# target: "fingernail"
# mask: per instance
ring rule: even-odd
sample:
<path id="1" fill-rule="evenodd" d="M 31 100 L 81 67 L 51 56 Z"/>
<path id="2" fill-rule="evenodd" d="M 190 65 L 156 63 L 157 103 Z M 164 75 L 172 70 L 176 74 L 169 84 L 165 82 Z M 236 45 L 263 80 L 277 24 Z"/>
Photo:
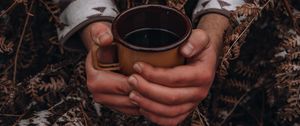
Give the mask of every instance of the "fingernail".
<path id="1" fill-rule="evenodd" d="M 139 97 L 133 92 L 135 91 L 132 91 L 129 96 L 130 102 L 133 104 L 137 106 L 139 106 L 139 105 L 135 100 Z"/>
<path id="2" fill-rule="evenodd" d="M 129 98 L 132 100 L 133 100 L 137 99 L 139 96 L 135 93 L 137 92 L 133 91 L 129 94 Z"/>
<path id="3" fill-rule="evenodd" d="M 100 38 L 100 43 L 108 40 L 111 36 L 112 35 L 108 32 L 103 33 L 99 38 Z"/>
<path id="4" fill-rule="evenodd" d="M 188 56 L 192 56 L 192 55 L 194 48 L 192 44 L 188 43 L 183 47 L 183 50 L 182 50 L 185 55 Z"/>
<path id="5" fill-rule="evenodd" d="M 128 79 L 129 84 L 134 88 L 138 87 L 137 86 L 137 80 L 134 76 L 130 76 Z"/>
<path id="6" fill-rule="evenodd" d="M 108 38 L 112 36 L 111 35 L 108 31 L 103 33 L 102 33 L 98 35 L 93 36 L 93 41 L 97 43 L 97 44 L 101 44 L 102 42 L 108 40 L 106 39 L 110 39 Z"/>
<path id="7" fill-rule="evenodd" d="M 138 63 L 134 64 L 133 68 L 136 72 L 141 73 L 142 71 L 142 65 Z"/>

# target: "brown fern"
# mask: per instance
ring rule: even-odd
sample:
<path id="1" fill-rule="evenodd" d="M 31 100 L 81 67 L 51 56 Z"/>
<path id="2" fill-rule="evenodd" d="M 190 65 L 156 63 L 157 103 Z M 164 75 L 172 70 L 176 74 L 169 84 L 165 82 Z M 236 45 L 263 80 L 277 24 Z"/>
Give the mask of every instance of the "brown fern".
<path id="1" fill-rule="evenodd" d="M 229 84 L 227 85 L 233 87 L 234 89 L 238 89 L 239 91 L 244 92 L 250 91 L 251 87 L 251 82 L 249 82 L 245 80 L 240 81 L 235 79 L 229 79 L 229 81 L 228 79 L 226 83 Z"/>
<path id="2" fill-rule="evenodd" d="M 254 21 L 257 20 L 260 15 L 260 14 L 265 7 L 269 4 L 271 0 L 267 1 L 262 7 L 256 4 L 245 4 L 237 9 L 232 15 L 230 21 L 234 24 L 240 24 L 231 31 L 227 33 L 231 33 L 228 35 L 226 35 L 225 40 L 224 55 L 221 61 L 221 66 L 219 69 L 219 76 L 226 76 L 228 73 L 226 71 L 229 67 L 228 61 L 226 64 L 226 60 L 232 60 L 237 58 L 240 54 L 240 47 L 244 44 L 246 36 L 249 31 L 249 28 Z M 242 18 L 242 17 L 246 17 L 247 18 Z M 251 9 L 256 8 L 253 10 Z"/>
<path id="3" fill-rule="evenodd" d="M 235 98 L 237 97 L 229 96 L 220 96 L 220 98 L 219 98 L 221 102 L 222 102 L 228 105 L 228 106 L 232 106 L 236 104 L 237 102 L 238 104 L 239 99 Z"/>
<path id="4" fill-rule="evenodd" d="M 234 72 L 235 72 L 240 75 L 241 75 L 246 78 L 251 78 L 255 79 L 259 77 L 260 73 L 258 69 L 253 69 L 253 67 L 245 65 L 241 62 L 237 62 L 235 69 L 234 67 Z"/>
<path id="5" fill-rule="evenodd" d="M 1 36 L 0 37 L 0 54 L 8 53 L 9 54 L 13 52 L 13 48 L 14 46 L 13 42 L 9 41 L 6 41 L 5 37 Z"/>
<path id="6" fill-rule="evenodd" d="M 64 88 L 65 84 L 66 86 L 64 78 L 60 76 L 56 76 L 58 77 L 50 77 L 50 82 L 48 83 L 42 82 L 44 83 L 42 83 L 38 86 L 38 90 L 41 90 L 47 92 L 57 92 Z"/>
<path id="7" fill-rule="evenodd" d="M 276 53 L 275 57 L 281 56 L 280 57 L 285 60 L 281 60 L 276 58 L 274 60 L 278 62 L 277 65 L 279 66 L 276 68 L 277 74 L 275 75 L 276 81 L 276 87 L 275 89 L 279 90 L 281 92 L 279 96 L 288 98 L 285 100 L 283 100 L 282 106 L 279 107 L 277 115 L 279 119 L 283 120 L 283 122 L 290 123 L 294 122 L 298 120 L 300 116 L 300 106 L 299 101 L 300 89 L 299 76 L 300 66 L 299 47 L 300 49 L 299 40 L 299 34 L 292 29 L 290 29 L 289 32 L 280 31 L 280 34 L 284 37 L 280 38 L 282 39 L 282 43 L 278 45 L 277 50 L 280 51 Z"/>
<path id="8" fill-rule="evenodd" d="M 241 6 L 237 7 L 237 8 L 234 14 L 235 17 L 244 16 L 248 17 L 249 16 L 256 16 L 260 14 L 261 8 L 259 4 L 253 3 L 246 3 Z"/>
<path id="9" fill-rule="evenodd" d="M 82 126 L 86 124 L 84 121 L 84 117 L 82 112 L 81 111 L 79 107 L 73 107 L 75 108 L 71 108 L 59 118 L 55 121 L 54 125 L 78 125 Z"/>
<path id="10" fill-rule="evenodd" d="M 299 91 L 300 90 L 296 91 L 291 95 L 289 97 L 287 100 L 287 104 L 279 110 L 278 115 L 279 113 L 279 118 L 283 119 L 285 121 L 289 121 L 291 122 L 298 119 L 300 116 L 300 106 L 299 99 L 300 101 L 299 96 Z M 291 93 L 290 91 L 289 93 Z"/>
<path id="11" fill-rule="evenodd" d="M 39 74 L 35 76 L 30 79 L 29 78 L 28 84 L 27 84 L 25 93 L 29 95 L 31 98 L 39 101 L 40 99 L 38 95 L 38 85 L 42 83 L 41 80 L 41 76 L 43 76 L 42 72 L 41 74 Z"/>
<path id="12" fill-rule="evenodd" d="M 9 106 L 13 105 L 15 96 L 16 94 L 16 90 L 13 85 L 12 80 L 9 80 L 7 76 L 8 75 L 3 75 L 2 77 L 0 74 L 0 110 L 1 112 L 3 108 L 7 108 Z"/>

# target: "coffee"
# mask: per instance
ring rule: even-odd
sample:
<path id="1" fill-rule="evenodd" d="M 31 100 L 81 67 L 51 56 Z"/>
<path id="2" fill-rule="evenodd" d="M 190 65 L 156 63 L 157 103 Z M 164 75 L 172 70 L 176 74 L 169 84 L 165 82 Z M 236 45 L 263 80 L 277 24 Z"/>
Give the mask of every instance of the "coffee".
<path id="1" fill-rule="evenodd" d="M 124 40 L 125 38 L 125 41 L 135 46 L 149 48 L 155 48 L 162 47 L 166 46 L 171 45 L 179 40 L 179 36 L 172 32 L 164 29 L 152 28 L 142 28 L 144 29 L 139 29 L 131 32 L 125 35 Z"/>

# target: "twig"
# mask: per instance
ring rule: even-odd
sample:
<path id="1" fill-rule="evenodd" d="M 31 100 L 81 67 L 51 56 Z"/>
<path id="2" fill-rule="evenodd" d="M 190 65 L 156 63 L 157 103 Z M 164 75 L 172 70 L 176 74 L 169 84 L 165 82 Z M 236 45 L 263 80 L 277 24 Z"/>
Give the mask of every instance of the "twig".
<path id="1" fill-rule="evenodd" d="M 13 117 L 18 117 L 22 115 L 9 114 L 0 114 L 0 116 Z"/>
<path id="2" fill-rule="evenodd" d="M 13 1 L 15 2 L 11 4 L 5 11 L 0 14 L 0 18 L 1 17 L 5 14 L 7 13 L 15 7 L 19 2 L 15 1 Z"/>
<path id="3" fill-rule="evenodd" d="M 31 2 L 31 3 L 30 7 L 28 11 L 26 9 L 27 13 L 25 14 L 27 14 L 25 22 L 23 27 L 23 31 L 22 31 L 20 39 L 17 47 L 16 54 L 14 61 L 14 65 L 13 78 L 13 84 L 16 85 L 16 76 L 17 70 L 18 56 L 20 49 L 21 46 L 23 41 L 24 37 L 28 24 L 31 14 L 30 15 L 34 2 L 34 0 Z"/>
<path id="4" fill-rule="evenodd" d="M 229 115 L 224 118 L 226 119 L 222 119 L 224 120 L 220 123 L 220 126 L 222 126 L 227 120 L 229 116 L 230 118 L 230 114 L 231 116 L 232 114 L 236 109 L 244 98 L 248 95 L 248 92 L 247 92 L 243 94 L 239 99 L 232 109 L 230 111 L 228 114 Z"/>
<path id="5" fill-rule="evenodd" d="M 223 120 L 220 124 L 220 126 L 222 126 L 232 114 L 236 109 L 245 97 L 251 92 L 257 90 L 259 90 L 265 86 L 263 86 L 264 80 L 263 78 L 265 78 L 269 75 L 268 74 L 264 74 L 259 77 L 261 78 L 258 78 L 256 84 L 254 84 L 258 86 L 255 86 L 248 91 L 243 94 L 235 104 L 234 106 Z"/>
<path id="6" fill-rule="evenodd" d="M 9 70 L 10 69 L 12 68 L 13 64 L 11 64 L 3 70 L 4 71 L 0 73 L 0 75 L 7 73 Z"/>
<path id="7" fill-rule="evenodd" d="M 283 0 L 284 5 L 288 13 L 288 14 L 290 17 L 292 21 L 294 26 L 295 26 L 296 30 L 296 31 L 299 35 L 300 33 L 299 25 L 297 23 L 297 19 L 298 19 L 300 18 L 296 16 L 298 15 L 294 15 L 292 9 L 291 11 L 291 7 L 288 1 L 287 0 Z"/>
<path id="8" fill-rule="evenodd" d="M 287 0 L 282 0 L 287 11 L 289 15 L 293 22 L 295 22 L 295 18 L 294 17 L 291 9 Z"/>
<path id="9" fill-rule="evenodd" d="M 48 109 L 48 111 L 50 111 L 56 107 L 57 106 L 63 103 L 64 103 L 65 100 L 63 98 L 62 100 Z"/>

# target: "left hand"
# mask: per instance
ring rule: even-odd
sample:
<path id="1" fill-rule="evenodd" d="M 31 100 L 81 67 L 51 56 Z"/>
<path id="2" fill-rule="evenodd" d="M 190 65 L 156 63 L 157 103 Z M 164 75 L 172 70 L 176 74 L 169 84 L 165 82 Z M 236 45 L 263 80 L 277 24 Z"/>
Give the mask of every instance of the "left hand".
<path id="1" fill-rule="evenodd" d="M 113 51 L 105 48 L 112 44 L 113 40 L 113 36 L 110 31 L 111 27 L 111 22 L 99 22 L 95 22 L 90 24 L 83 29 L 81 36 L 83 42 L 86 46 L 89 51 L 88 56 L 87 54 L 85 65 L 86 65 L 86 69 L 87 86 L 89 90 L 93 96 L 94 101 L 112 109 L 131 115 L 140 115 L 139 111 L 139 107 L 132 103 L 128 97 L 128 96 L 132 89 L 131 88 L 127 81 L 128 77 L 118 73 L 110 72 L 112 71 L 97 70 L 94 68 L 92 60 L 91 49 L 95 46 L 99 46 L 102 54 L 103 54 L 100 58 L 101 61 L 112 63 L 113 61 Z"/>
<path id="2" fill-rule="evenodd" d="M 160 125 L 176 125 L 183 121 L 193 110 L 198 104 L 202 100 L 206 97 L 213 82 L 217 64 L 217 58 L 220 53 L 220 43 L 222 43 L 222 36 L 221 32 L 217 34 L 208 30 L 195 29 L 197 30 L 193 30 L 192 34 L 186 44 L 181 49 L 181 53 L 188 59 L 188 63 L 185 65 L 179 66 L 172 68 L 162 68 L 154 67 L 148 64 L 140 62 L 135 64 L 134 68 L 137 73 L 129 77 L 128 81 L 134 90 L 130 94 L 129 96 L 133 103 L 138 105 L 140 108 L 140 113 L 152 121 Z"/>

